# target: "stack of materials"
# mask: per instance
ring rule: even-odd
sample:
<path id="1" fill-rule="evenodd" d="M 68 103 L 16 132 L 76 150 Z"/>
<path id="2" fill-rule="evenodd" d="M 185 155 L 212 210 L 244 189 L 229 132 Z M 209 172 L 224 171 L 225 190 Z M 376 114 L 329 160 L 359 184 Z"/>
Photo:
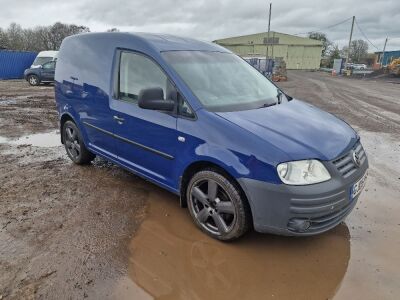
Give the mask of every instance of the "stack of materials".
<path id="1" fill-rule="evenodd" d="M 276 81 L 274 82 L 281 81 L 286 81 L 287 79 L 287 77 L 286 64 L 284 60 L 280 58 L 276 58 L 274 62 L 274 66 L 272 72 L 272 81 Z"/>

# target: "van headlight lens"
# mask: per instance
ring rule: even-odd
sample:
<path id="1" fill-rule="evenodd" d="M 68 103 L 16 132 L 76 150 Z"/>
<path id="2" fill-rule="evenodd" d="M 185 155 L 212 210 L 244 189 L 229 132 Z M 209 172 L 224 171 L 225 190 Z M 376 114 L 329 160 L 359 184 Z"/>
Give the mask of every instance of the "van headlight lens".
<path id="1" fill-rule="evenodd" d="M 302 160 L 300 161 L 295 161 L 282 163 L 277 166 L 277 171 L 279 176 L 283 183 L 290 185 L 305 185 L 318 183 L 326 181 L 331 179 L 329 172 L 321 162 L 317 160 Z"/>

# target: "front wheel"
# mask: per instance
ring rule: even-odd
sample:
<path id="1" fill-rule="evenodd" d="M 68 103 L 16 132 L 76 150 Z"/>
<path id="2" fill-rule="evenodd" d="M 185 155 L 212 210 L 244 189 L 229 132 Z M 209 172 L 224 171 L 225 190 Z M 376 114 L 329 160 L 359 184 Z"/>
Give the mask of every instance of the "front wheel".
<path id="1" fill-rule="evenodd" d="M 88 150 L 84 144 L 82 136 L 78 128 L 74 122 L 70 121 L 66 121 L 63 127 L 63 132 L 62 130 L 64 144 L 67 154 L 72 161 L 77 164 L 88 164 L 94 159 L 95 155 Z"/>
<path id="2" fill-rule="evenodd" d="M 247 200 L 242 197 L 240 192 L 234 183 L 224 176 L 211 170 L 205 170 L 195 174 L 190 181 L 187 190 L 187 198 L 189 211 L 197 226 L 206 233 L 214 238 L 225 241 L 233 240 L 243 235 L 250 228 L 251 220 L 250 209 L 248 205 Z"/>
<path id="3" fill-rule="evenodd" d="M 34 75 L 29 75 L 28 78 L 28 83 L 32 86 L 36 86 L 40 84 L 40 81 L 38 76 Z"/>

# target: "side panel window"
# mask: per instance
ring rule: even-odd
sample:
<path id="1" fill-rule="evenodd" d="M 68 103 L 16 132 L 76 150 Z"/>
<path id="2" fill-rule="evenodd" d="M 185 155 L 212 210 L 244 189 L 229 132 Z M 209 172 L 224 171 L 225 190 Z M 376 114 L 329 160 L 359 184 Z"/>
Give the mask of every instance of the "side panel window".
<path id="1" fill-rule="evenodd" d="M 122 52 L 120 59 L 119 82 L 119 99 L 135 103 L 137 102 L 139 93 L 142 89 L 158 87 L 162 88 L 164 92 L 164 100 L 167 94 L 167 89 L 169 82 L 167 77 L 156 63 L 154 63 L 151 59 L 139 54 L 126 52 Z"/>

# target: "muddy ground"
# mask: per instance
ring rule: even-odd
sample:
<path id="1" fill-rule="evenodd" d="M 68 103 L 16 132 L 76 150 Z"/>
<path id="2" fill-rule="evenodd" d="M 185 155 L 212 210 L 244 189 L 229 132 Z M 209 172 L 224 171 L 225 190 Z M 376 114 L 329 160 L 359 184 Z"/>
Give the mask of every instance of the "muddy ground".
<path id="1" fill-rule="evenodd" d="M 366 189 L 361 196 L 356 208 L 343 224 L 331 231 L 316 237 L 302 238 L 289 238 L 251 233 L 234 243 L 220 243 L 207 237 L 194 227 L 186 210 L 179 208 L 177 197 L 101 159 L 96 159 L 92 166 L 76 167 L 67 158 L 59 141 L 53 90 L 52 86 L 30 87 L 23 81 L 0 81 L 0 299 L 292 299 L 399 299 L 400 288 L 400 85 L 381 81 L 333 78 L 326 74 L 314 72 L 289 72 L 289 81 L 278 84 L 290 94 L 336 114 L 358 130 L 369 156 L 370 168 Z"/>

